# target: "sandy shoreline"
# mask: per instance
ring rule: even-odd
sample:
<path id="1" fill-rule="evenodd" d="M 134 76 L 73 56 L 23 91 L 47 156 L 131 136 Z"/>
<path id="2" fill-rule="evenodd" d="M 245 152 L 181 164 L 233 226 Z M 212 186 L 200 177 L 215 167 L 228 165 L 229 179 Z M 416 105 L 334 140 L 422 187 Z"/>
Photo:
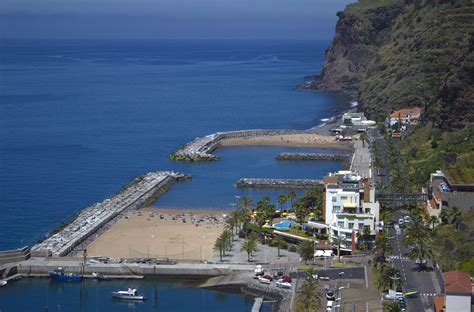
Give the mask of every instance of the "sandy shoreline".
<path id="1" fill-rule="evenodd" d="M 313 133 L 302 133 L 300 134 L 289 134 L 255 137 L 232 139 L 227 139 L 220 142 L 220 146 L 234 146 L 255 145 L 278 146 L 305 147 L 318 147 L 327 148 L 350 149 L 350 145 L 345 144 L 335 141 L 335 137 Z"/>
<path id="2" fill-rule="evenodd" d="M 144 258 L 148 257 L 205 261 L 212 257 L 214 242 L 224 229 L 224 222 L 223 215 L 230 212 L 223 210 L 199 209 L 179 209 L 145 208 L 130 213 L 121 219 L 89 245 L 87 249 L 90 256 L 107 256 L 117 258 Z"/>

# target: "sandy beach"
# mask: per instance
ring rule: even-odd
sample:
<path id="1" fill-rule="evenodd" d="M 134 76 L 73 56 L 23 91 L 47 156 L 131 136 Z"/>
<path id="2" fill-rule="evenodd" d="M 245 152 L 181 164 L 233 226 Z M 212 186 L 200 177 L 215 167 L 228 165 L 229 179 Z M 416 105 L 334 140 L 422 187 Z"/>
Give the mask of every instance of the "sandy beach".
<path id="1" fill-rule="evenodd" d="M 208 210 L 145 208 L 130 213 L 121 219 L 93 242 L 87 246 L 88 254 L 92 256 L 106 256 L 118 258 L 144 258 L 149 257 L 205 261 L 212 257 L 215 240 L 222 232 L 224 228 L 223 214 L 229 211 Z"/>
<path id="2" fill-rule="evenodd" d="M 267 136 L 244 138 L 224 140 L 220 142 L 220 146 L 232 146 L 255 145 L 280 146 L 303 147 L 320 147 L 346 149 L 350 149 L 350 146 L 336 141 L 334 136 L 323 135 L 314 133 L 302 133 L 300 134 L 291 134 Z"/>

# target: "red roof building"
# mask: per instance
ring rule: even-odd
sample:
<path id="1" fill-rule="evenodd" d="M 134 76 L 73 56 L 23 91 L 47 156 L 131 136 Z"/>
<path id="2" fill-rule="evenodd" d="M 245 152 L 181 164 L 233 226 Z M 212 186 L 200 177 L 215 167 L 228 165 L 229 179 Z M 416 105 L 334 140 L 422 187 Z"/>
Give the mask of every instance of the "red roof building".
<path id="1" fill-rule="evenodd" d="M 445 305 L 446 307 L 446 312 L 471 312 L 471 301 L 472 289 L 470 275 L 469 273 L 458 271 L 451 271 L 449 272 L 443 273 L 444 279 L 444 286 L 446 297 Z"/>

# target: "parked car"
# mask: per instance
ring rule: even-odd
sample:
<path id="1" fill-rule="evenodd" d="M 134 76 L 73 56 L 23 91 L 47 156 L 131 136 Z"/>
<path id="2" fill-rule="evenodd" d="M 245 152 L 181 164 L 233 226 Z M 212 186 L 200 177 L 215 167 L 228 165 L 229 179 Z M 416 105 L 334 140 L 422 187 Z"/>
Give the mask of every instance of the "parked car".
<path id="1" fill-rule="evenodd" d="M 328 290 L 326 293 L 326 299 L 329 301 L 334 301 L 336 297 L 335 296 L 335 292 L 332 290 Z"/>
<path id="2" fill-rule="evenodd" d="M 258 278 L 258 279 L 260 283 L 265 284 L 270 284 L 271 282 L 271 281 L 265 278 L 261 277 Z"/>
<path id="3" fill-rule="evenodd" d="M 405 222 L 403 218 L 400 218 L 398 221 L 399 226 L 403 226 Z"/>
<path id="4" fill-rule="evenodd" d="M 291 277 L 287 275 L 283 275 L 283 277 L 282 275 L 280 281 L 284 281 L 285 282 L 290 283 L 292 282 L 292 278 Z"/>
<path id="5" fill-rule="evenodd" d="M 281 288 L 287 289 L 291 289 L 292 287 L 291 283 L 286 282 L 282 281 L 277 281 L 276 283 L 276 287 Z"/>
<path id="6" fill-rule="evenodd" d="M 272 277 L 269 275 L 265 275 L 261 277 L 270 281 L 273 281 L 273 277 Z"/>

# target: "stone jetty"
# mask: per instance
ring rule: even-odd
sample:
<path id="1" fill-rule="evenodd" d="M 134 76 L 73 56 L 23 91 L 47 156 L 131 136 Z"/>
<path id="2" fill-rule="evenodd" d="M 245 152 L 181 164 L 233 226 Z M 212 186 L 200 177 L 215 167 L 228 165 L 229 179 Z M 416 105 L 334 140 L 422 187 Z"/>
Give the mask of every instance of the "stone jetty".
<path id="1" fill-rule="evenodd" d="M 352 156 L 348 154 L 339 154 L 317 153 L 281 153 L 276 156 L 277 161 L 278 160 L 345 160 L 350 157 Z"/>
<path id="2" fill-rule="evenodd" d="M 180 161 L 208 161 L 219 160 L 218 156 L 211 154 L 220 144 L 223 141 L 231 139 L 247 138 L 291 134 L 311 133 L 311 130 L 290 130 L 278 129 L 274 130 L 256 129 L 252 130 L 244 130 L 223 132 L 219 132 L 202 137 L 197 138 L 178 149 L 177 151 L 169 155 L 169 159 Z"/>
<path id="3" fill-rule="evenodd" d="M 185 180 L 190 178 L 190 176 L 170 171 L 164 171 L 160 172 L 153 172 L 137 177 L 115 195 L 101 202 L 84 209 L 76 216 L 72 222 L 60 229 L 54 234 L 31 248 L 31 252 L 33 256 L 44 256 L 48 255 L 57 256 L 63 256 L 67 255 L 77 246 L 83 242 L 90 236 L 99 230 L 117 217 L 122 213 L 126 211 L 140 208 L 145 205 L 149 204 L 159 196 L 168 190 L 168 188 L 178 180 Z"/>
<path id="4" fill-rule="evenodd" d="M 289 189 L 291 188 L 304 189 L 316 187 L 323 187 L 323 183 L 321 180 L 311 179 L 273 179 L 251 178 L 243 178 L 238 180 L 235 186 L 241 188 L 285 188 Z"/>

